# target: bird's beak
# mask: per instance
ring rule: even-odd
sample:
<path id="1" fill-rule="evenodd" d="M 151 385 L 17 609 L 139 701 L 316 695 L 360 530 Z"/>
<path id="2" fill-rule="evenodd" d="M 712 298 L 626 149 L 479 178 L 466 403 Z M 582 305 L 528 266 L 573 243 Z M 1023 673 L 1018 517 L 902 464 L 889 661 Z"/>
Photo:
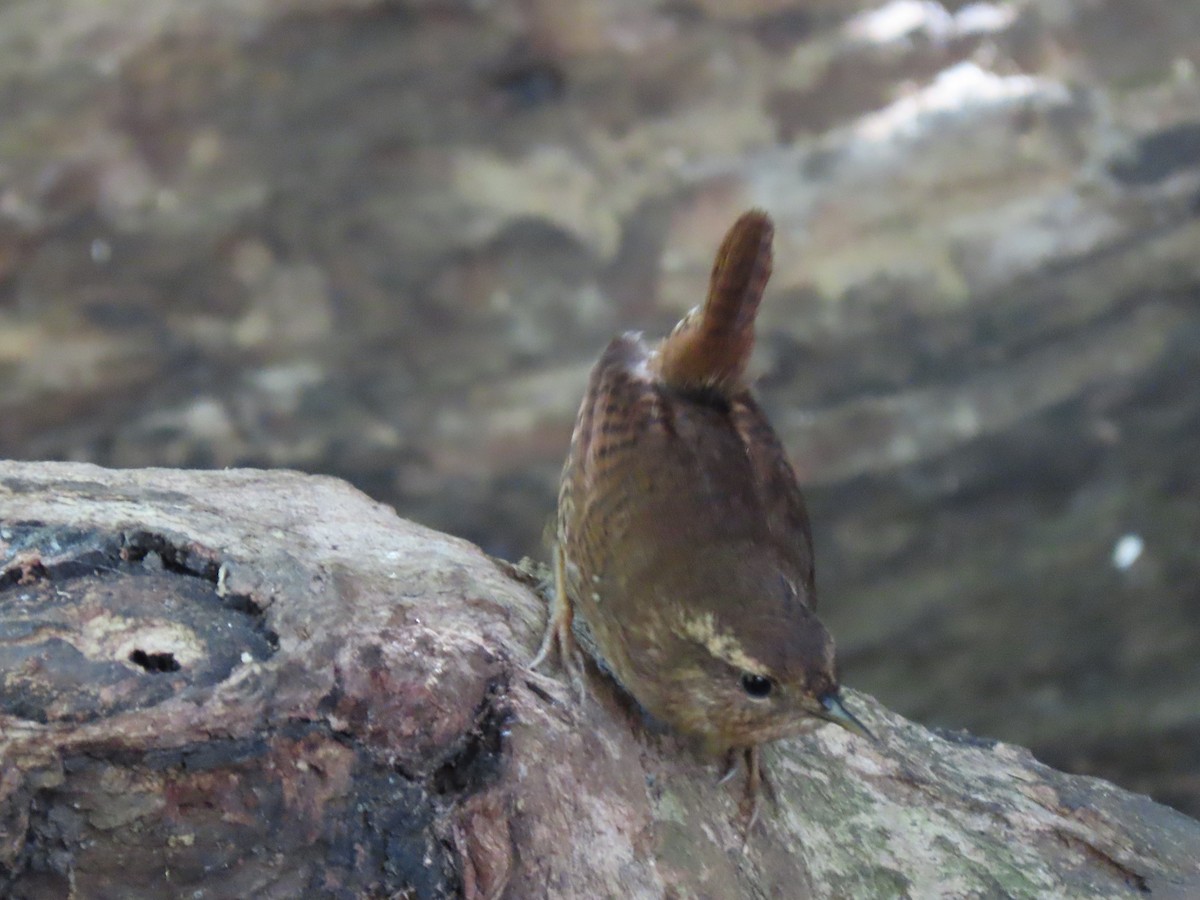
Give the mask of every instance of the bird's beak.
<path id="1" fill-rule="evenodd" d="M 877 739 L 869 729 L 843 705 L 840 696 L 832 692 L 819 699 L 824 712 L 817 714 L 823 719 L 835 723 L 853 733 L 866 738 L 874 743 L 878 743 Z"/>

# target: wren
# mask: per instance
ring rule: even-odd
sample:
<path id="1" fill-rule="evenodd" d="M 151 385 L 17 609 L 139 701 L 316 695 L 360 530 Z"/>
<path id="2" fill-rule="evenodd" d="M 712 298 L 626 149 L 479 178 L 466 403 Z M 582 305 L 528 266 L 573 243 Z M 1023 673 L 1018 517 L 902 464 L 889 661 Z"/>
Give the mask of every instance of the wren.
<path id="1" fill-rule="evenodd" d="M 582 686 L 582 662 L 572 625 L 575 614 L 583 619 L 588 649 L 647 713 L 683 733 L 699 737 L 710 751 L 727 753 L 732 767 L 743 754 L 754 818 L 762 772 L 758 746 L 828 721 L 870 738 L 840 698 L 833 639 L 817 617 L 812 539 L 803 496 L 780 441 L 745 383 L 757 311 L 772 265 L 773 224 L 765 212 L 749 211 L 736 220 L 718 251 L 705 304 L 689 312 L 666 339 L 650 347 L 635 333 L 614 338 L 595 365 L 574 428 L 559 493 L 555 557 L 556 591 L 551 618 L 534 667 L 556 648 L 571 679 Z"/>

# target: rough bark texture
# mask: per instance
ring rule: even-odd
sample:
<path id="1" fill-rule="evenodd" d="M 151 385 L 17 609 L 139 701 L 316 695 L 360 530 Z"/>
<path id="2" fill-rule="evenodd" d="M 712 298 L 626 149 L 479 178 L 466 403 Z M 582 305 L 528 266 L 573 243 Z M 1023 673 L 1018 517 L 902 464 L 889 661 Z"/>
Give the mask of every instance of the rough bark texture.
<path id="1" fill-rule="evenodd" d="M 1184 897 L 1200 893 L 1200 822 L 1098 780 L 1054 772 L 1014 745 L 925 730 L 856 693 L 855 706 L 882 738 L 877 748 L 830 727 L 769 753 L 778 795 L 743 848 L 734 787 L 716 785 L 717 767 L 669 735 L 652 733 L 595 677 L 590 701 L 577 706 L 560 683 L 523 670 L 546 611 L 528 576 L 464 542 L 412 524 L 340 481 L 281 472 L 108 471 L 88 465 L 1 463 L 0 490 L 0 891 L 6 897 L 634 897 Z"/>

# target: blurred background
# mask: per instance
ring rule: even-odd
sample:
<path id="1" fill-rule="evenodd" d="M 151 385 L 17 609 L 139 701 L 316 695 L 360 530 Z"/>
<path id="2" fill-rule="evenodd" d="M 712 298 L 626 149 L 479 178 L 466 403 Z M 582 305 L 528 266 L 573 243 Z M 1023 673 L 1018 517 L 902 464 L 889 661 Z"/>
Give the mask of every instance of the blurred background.
<path id="1" fill-rule="evenodd" d="M 992 3 L 837 0 L 10 0 L 0 4 L 0 457 L 89 460 L 109 466 L 286 467 L 341 476 L 408 517 L 469 538 L 497 556 L 548 558 L 541 539 L 587 370 L 610 336 L 629 329 L 661 335 L 702 293 L 722 232 L 747 206 L 765 207 L 778 222 L 775 275 L 763 306 L 755 365 L 760 394 L 806 484 L 814 521 L 823 616 L 840 641 L 844 680 L 916 720 L 1021 742 L 1054 766 L 1101 775 L 1200 816 L 1200 4 L 1193 0 L 1005 0 Z"/>

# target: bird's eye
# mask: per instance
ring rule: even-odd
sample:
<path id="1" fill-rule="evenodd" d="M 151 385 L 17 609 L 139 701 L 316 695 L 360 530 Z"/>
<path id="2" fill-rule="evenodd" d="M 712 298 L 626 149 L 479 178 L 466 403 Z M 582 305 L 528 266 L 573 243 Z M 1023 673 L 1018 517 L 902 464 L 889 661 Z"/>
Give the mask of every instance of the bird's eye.
<path id="1" fill-rule="evenodd" d="M 741 675 L 740 681 L 742 688 L 749 697 L 756 700 L 766 699 L 774 689 L 773 679 L 753 673 L 746 672 Z"/>

